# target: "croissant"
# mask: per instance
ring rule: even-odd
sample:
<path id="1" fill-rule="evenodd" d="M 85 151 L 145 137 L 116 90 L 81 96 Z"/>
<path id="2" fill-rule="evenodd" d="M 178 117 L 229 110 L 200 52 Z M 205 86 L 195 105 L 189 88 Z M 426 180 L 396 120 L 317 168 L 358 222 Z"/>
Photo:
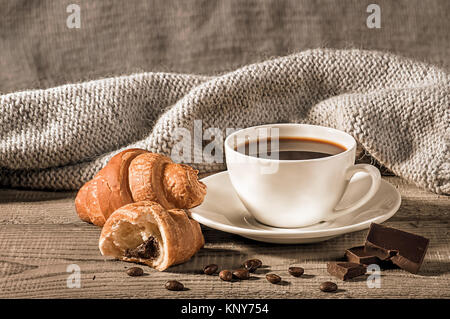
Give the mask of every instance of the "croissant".
<path id="1" fill-rule="evenodd" d="M 102 230 L 99 242 L 99 247 L 102 255 L 114 257 L 125 261 L 143 263 L 162 271 L 173 265 L 188 261 L 204 244 L 204 240 L 200 226 L 197 222 L 189 217 L 186 211 L 179 209 L 166 210 L 160 204 L 150 201 L 142 201 L 123 206 L 114 212 L 106 222 Z"/>
<path id="2" fill-rule="evenodd" d="M 154 201 L 160 204 L 164 209 L 181 208 L 188 209 L 201 204 L 206 193 L 206 186 L 198 180 L 198 171 L 185 164 L 176 164 L 169 157 L 139 149 L 128 149 L 112 157 L 105 167 L 100 170 L 95 177 L 84 185 L 79 191 L 75 200 L 75 207 L 79 217 L 84 221 L 89 222 L 101 227 L 115 210 L 127 204 L 140 201 Z"/>

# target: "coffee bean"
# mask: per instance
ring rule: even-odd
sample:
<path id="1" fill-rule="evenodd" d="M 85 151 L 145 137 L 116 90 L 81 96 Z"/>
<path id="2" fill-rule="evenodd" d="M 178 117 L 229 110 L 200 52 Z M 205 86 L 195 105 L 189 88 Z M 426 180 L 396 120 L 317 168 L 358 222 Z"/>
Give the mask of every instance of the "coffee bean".
<path id="1" fill-rule="evenodd" d="M 233 276 L 238 279 L 245 280 L 249 279 L 250 278 L 250 274 L 248 270 L 246 269 L 237 269 L 233 271 Z"/>
<path id="2" fill-rule="evenodd" d="M 261 260 L 257 259 L 252 259 L 248 260 L 243 263 L 243 267 L 249 271 L 249 272 L 253 273 L 258 268 L 262 266 L 262 264 Z"/>
<path id="3" fill-rule="evenodd" d="M 281 277 L 275 274 L 274 274 L 270 273 L 272 274 L 268 274 L 267 273 L 266 278 L 269 282 L 273 284 L 277 284 L 277 283 L 281 282 Z"/>
<path id="4" fill-rule="evenodd" d="M 227 270 L 222 270 L 219 274 L 220 279 L 222 279 L 224 281 L 231 281 L 233 277 L 233 275 L 231 271 Z"/>
<path id="5" fill-rule="evenodd" d="M 295 277 L 299 277 L 303 275 L 304 271 L 305 270 L 301 267 L 289 267 L 288 271 L 289 273 L 290 274 Z"/>
<path id="6" fill-rule="evenodd" d="M 320 286 L 320 290 L 324 292 L 335 292 L 338 288 L 338 287 L 335 283 L 327 281 L 328 282 L 323 282 Z"/>
<path id="7" fill-rule="evenodd" d="M 139 267 L 131 267 L 133 268 L 129 268 L 126 272 L 129 276 L 142 276 L 144 273 L 143 269 Z"/>
<path id="8" fill-rule="evenodd" d="M 205 266 L 203 270 L 203 272 L 207 275 L 212 275 L 217 272 L 218 268 L 218 265 L 214 264 L 210 264 L 210 265 Z"/>
<path id="9" fill-rule="evenodd" d="M 171 281 L 167 281 L 165 285 L 165 288 L 172 291 L 180 291 L 184 289 L 184 285 L 180 282 L 175 280 L 169 280 Z"/>

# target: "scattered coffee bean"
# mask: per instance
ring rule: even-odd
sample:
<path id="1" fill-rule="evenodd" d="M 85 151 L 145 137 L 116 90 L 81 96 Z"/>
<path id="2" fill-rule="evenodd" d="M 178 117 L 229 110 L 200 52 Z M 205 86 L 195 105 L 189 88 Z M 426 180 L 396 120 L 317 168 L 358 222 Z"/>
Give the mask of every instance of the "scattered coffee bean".
<path id="1" fill-rule="evenodd" d="M 184 285 L 180 282 L 175 280 L 169 280 L 171 281 L 167 281 L 165 285 L 165 288 L 172 291 L 180 291 L 184 289 Z"/>
<path id="2" fill-rule="evenodd" d="M 252 259 L 248 260 L 243 263 L 243 267 L 249 271 L 249 272 L 253 273 L 258 268 L 262 266 L 262 264 L 261 260 L 257 259 Z"/>
<path id="3" fill-rule="evenodd" d="M 143 269 L 139 267 L 131 267 L 133 268 L 129 268 L 126 272 L 129 276 L 142 276 L 144 273 Z"/>
<path id="4" fill-rule="evenodd" d="M 231 281 L 233 277 L 233 275 L 231 271 L 227 270 L 222 270 L 219 274 L 220 279 L 222 279 L 224 281 Z"/>
<path id="5" fill-rule="evenodd" d="M 320 290 L 324 292 L 333 292 L 337 291 L 338 287 L 335 283 L 327 281 L 328 282 L 323 282 L 320 286 Z"/>
<path id="6" fill-rule="evenodd" d="M 237 269 L 233 271 L 233 276 L 238 279 L 245 280 L 249 279 L 250 278 L 250 274 L 248 270 L 246 269 L 244 269 L 240 268 L 242 269 Z"/>
<path id="7" fill-rule="evenodd" d="M 289 267 L 288 271 L 290 275 L 294 276 L 295 277 L 299 277 L 303 275 L 304 271 L 305 270 L 301 267 Z"/>
<path id="8" fill-rule="evenodd" d="M 268 274 L 267 273 L 266 278 L 269 282 L 273 284 L 277 284 L 277 283 L 281 282 L 281 277 L 275 274 L 274 274 L 270 273 L 272 274 Z"/>
<path id="9" fill-rule="evenodd" d="M 217 272 L 218 268 L 218 265 L 214 264 L 210 264 L 210 265 L 205 266 L 203 270 L 203 272 L 207 275 L 212 275 Z"/>

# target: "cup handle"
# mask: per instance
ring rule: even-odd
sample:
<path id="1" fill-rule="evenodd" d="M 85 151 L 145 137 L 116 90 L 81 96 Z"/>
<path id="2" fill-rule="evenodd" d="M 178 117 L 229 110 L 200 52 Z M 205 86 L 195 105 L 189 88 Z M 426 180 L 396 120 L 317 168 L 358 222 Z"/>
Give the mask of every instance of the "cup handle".
<path id="1" fill-rule="evenodd" d="M 349 181 L 355 173 L 360 172 L 366 172 L 371 178 L 371 186 L 368 192 L 354 203 L 348 207 L 342 209 L 338 209 L 334 208 L 332 213 L 329 217 L 324 219 L 324 221 L 329 221 L 350 213 L 361 207 L 365 204 L 375 195 L 378 190 L 380 186 L 381 180 L 381 176 L 379 170 L 375 167 L 371 165 L 367 164 L 358 164 L 352 166 L 347 169 L 346 174 L 346 179 Z"/>

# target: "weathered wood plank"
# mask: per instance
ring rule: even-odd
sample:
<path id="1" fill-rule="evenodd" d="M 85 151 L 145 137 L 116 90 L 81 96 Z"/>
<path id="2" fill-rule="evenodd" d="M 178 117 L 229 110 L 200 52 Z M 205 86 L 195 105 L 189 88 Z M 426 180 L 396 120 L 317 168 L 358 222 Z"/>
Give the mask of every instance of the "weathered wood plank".
<path id="1" fill-rule="evenodd" d="M 449 224 L 450 198 L 426 192 L 395 177 L 384 177 L 402 192 L 402 205 L 398 213 L 385 224 L 430 237 L 430 245 L 424 265 L 419 275 L 413 275 L 398 269 L 382 271 L 382 288 L 368 290 L 364 277 L 347 283 L 332 278 L 326 271 L 326 261 L 339 259 L 346 248 L 363 243 L 367 230 L 355 232 L 321 243 L 305 245 L 279 245 L 262 243 L 203 227 L 206 244 L 189 262 L 171 268 L 165 272 L 159 272 L 144 266 L 147 276 L 134 278 L 126 276 L 125 269 L 133 265 L 101 256 L 97 247 L 100 229 L 80 221 L 76 215 L 73 202 L 75 193 L 34 192 L 13 190 L 0 190 L 0 297 L 8 298 L 171 298 L 346 298 L 450 298 L 450 229 Z M 216 276 L 207 276 L 198 272 L 208 263 L 217 263 L 223 268 L 236 268 L 246 258 L 260 258 L 267 267 L 260 270 L 253 280 L 231 283 L 223 282 Z M 69 264 L 77 264 L 81 270 L 81 288 L 67 288 L 66 281 L 70 274 L 66 270 Z M 182 281 L 189 290 L 181 292 L 169 292 L 162 287 L 169 278 Z M 341 290 L 335 294 L 324 294 L 317 287 L 324 280 L 332 280 L 338 283 Z M 306 278 L 296 278 L 288 276 L 287 269 L 291 265 L 302 265 L 305 269 Z M 278 273 L 286 282 L 282 285 L 272 285 L 265 280 L 264 275 L 268 271 Z"/>

